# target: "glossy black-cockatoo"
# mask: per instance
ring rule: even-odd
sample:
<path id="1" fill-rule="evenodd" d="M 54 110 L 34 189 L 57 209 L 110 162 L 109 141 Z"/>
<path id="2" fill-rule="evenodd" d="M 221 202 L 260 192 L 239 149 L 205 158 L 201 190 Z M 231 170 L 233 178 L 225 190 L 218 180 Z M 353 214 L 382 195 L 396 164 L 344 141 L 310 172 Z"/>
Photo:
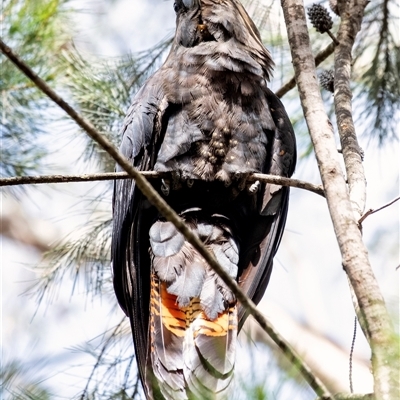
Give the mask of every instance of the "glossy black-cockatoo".
<path id="1" fill-rule="evenodd" d="M 175 0 L 174 7 L 176 18 L 176 32 L 170 53 L 162 67 L 146 81 L 134 98 L 123 125 L 121 151 L 138 170 L 170 173 L 169 178 L 152 180 L 152 184 L 187 224 L 202 240 L 207 248 L 254 302 L 259 302 L 268 284 L 274 257 L 283 233 L 288 207 L 289 188 L 271 184 L 245 183 L 248 175 L 255 172 L 290 177 L 294 170 L 296 161 L 295 137 L 290 121 L 281 102 L 267 86 L 273 64 L 270 54 L 263 45 L 258 30 L 238 0 Z M 155 399 L 227 399 L 232 383 L 237 335 L 246 316 L 230 290 L 199 254 L 172 225 L 161 216 L 136 187 L 133 180 L 121 180 L 114 183 L 112 261 L 115 292 L 120 305 L 130 319 L 138 367 L 146 396 Z"/>

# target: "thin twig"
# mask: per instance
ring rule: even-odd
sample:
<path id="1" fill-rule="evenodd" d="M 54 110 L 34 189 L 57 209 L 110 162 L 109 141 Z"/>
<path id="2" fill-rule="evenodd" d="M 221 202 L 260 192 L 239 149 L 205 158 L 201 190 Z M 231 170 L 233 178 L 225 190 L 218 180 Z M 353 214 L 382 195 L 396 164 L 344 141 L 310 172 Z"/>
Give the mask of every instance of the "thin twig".
<path id="1" fill-rule="evenodd" d="M 353 336 L 352 339 L 350 352 L 349 359 L 349 382 L 350 392 L 354 394 L 353 385 L 353 359 L 355 344 L 357 331 L 357 327 L 358 319 L 355 315 L 354 322 Z"/>
<path id="2" fill-rule="evenodd" d="M 324 49 L 318 53 L 315 57 L 315 66 L 318 66 L 320 64 L 334 52 L 335 47 L 335 43 L 332 42 Z M 288 92 L 296 86 L 295 76 L 293 76 L 290 80 L 279 89 L 275 92 L 276 96 L 280 98 L 281 98 Z"/>
<path id="3" fill-rule="evenodd" d="M 124 318 L 116 325 L 111 334 L 106 340 L 104 344 L 102 345 L 100 353 L 96 358 L 96 362 L 92 369 L 91 373 L 88 379 L 87 379 L 85 387 L 80 397 L 80 400 L 84 400 L 88 394 L 89 386 L 96 371 L 100 364 L 101 364 L 103 356 L 105 353 L 109 344 L 116 335 L 118 331 L 123 324 L 124 322 Z"/>
<path id="4" fill-rule="evenodd" d="M 338 400 L 375 400 L 375 398 L 374 394 L 356 394 L 338 393 L 340 394 L 335 394 L 335 399 Z M 324 400 L 320 398 L 319 398 L 315 400 Z"/>
<path id="5" fill-rule="evenodd" d="M 271 183 L 284 186 L 289 186 L 310 191 L 323 197 L 325 197 L 324 189 L 322 185 L 318 185 L 308 182 L 294 179 L 290 178 L 271 175 L 255 173 L 248 177 L 248 181 L 254 181 L 259 180 L 260 182 Z"/>
<path id="6" fill-rule="evenodd" d="M 141 191 L 166 219 L 174 224 L 178 231 L 182 233 L 186 239 L 199 253 L 223 280 L 226 285 L 235 295 L 247 312 L 252 315 L 255 319 L 281 349 L 288 358 L 292 362 L 297 366 L 305 379 L 314 390 L 316 394 L 324 399 L 329 399 L 334 400 L 334 397 L 319 378 L 315 376 L 310 368 L 283 338 L 266 319 L 263 314 L 259 311 L 253 301 L 247 297 L 245 293 L 240 289 L 237 283 L 220 265 L 212 254 L 208 252 L 203 243 L 196 234 L 192 231 L 166 202 L 162 199 L 147 180 L 132 166 L 131 162 L 120 153 L 107 138 L 98 133 L 91 123 L 87 121 L 81 116 L 67 103 L 57 94 L 26 64 L 15 54 L 12 51 L 0 38 L 0 49 L 25 75 L 35 83 L 37 87 L 41 90 L 58 105 L 94 140 L 131 176 L 134 178 L 137 186 Z"/>
<path id="7" fill-rule="evenodd" d="M 370 335 L 368 329 L 367 321 L 365 320 L 365 316 L 362 311 L 360 307 L 359 302 L 353 287 L 351 283 L 349 275 L 347 275 L 347 278 L 349 286 L 350 293 L 353 304 L 354 309 L 357 316 L 358 321 L 362 331 L 364 334 L 368 342 L 371 340 Z"/>
<path id="8" fill-rule="evenodd" d="M 99 181 L 119 179 L 128 179 L 132 177 L 125 172 L 115 172 L 113 173 L 104 173 L 75 175 L 52 175 L 30 176 L 24 176 L 4 178 L 0 178 L 0 186 L 11 186 L 31 184 L 67 183 L 72 182 L 78 182 Z M 258 181 L 303 189 L 310 191 L 324 197 L 324 193 L 322 185 L 317 185 L 304 181 L 278 176 L 258 173 L 250 175 L 247 179 L 248 182 Z M 152 171 L 142 171 L 139 173 L 149 179 L 163 178 L 169 175 L 168 173 L 163 173 Z"/>
<path id="9" fill-rule="evenodd" d="M 359 219 L 358 224 L 361 226 L 362 223 L 368 216 L 373 214 L 393 204 L 399 200 L 400 200 L 400 196 L 399 196 L 388 203 L 377 209 L 370 209 Z"/>
<path id="10" fill-rule="evenodd" d="M 110 173 L 81 174 L 77 175 L 63 175 L 59 174 L 51 175 L 25 176 L 20 176 L 4 178 L 0 178 L 0 186 L 11 186 L 35 184 L 67 183 L 74 182 L 104 181 L 118 179 L 131 179 L 131 176 L 125 172 L 114 172 Z M 142 171 L 139 173 L 148 179 L 160 178 L 163 174 L 153 171 Z"/>

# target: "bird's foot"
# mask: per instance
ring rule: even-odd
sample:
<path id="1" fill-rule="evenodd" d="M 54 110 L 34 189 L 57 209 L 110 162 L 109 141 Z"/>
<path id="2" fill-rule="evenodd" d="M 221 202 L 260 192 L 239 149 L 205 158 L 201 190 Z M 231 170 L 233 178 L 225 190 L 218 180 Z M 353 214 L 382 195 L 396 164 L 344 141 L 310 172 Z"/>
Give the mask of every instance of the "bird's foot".
<path id="1" fill-rule="evenodd" d="M 216 175 L 216 179 L 224 183 L 225 187 L 231 187 L 234 192 L 238 194 L 246 189 L 251 194 L 256 194 L 260 187 L 260 181 L 250 182 L 248 180 L 249 176 L 252 175 L 252 172 L 238 172 L 230 173 L 224 170 L 220 170 Z"/>
<path id="2" fill-rule="evenodd" d="M 161 190 L 164 195 L 168 196 L 171 190 L 178 190 L 185 186 L 191 189 L 194 184 L 194 180 L 191 176 L 184 172 L 180 171 L 170 171 L 170 179 L 162 179 Z"/>
<path id="3" fill-rule="evenodd" d="M 247 182 L 248 178 L 251 173 L 249 172 L 235 172 L 234 177 L 234 181 L 235 181 L 239 191 L 243 191 L 245 188 L 249 186 Z"/>

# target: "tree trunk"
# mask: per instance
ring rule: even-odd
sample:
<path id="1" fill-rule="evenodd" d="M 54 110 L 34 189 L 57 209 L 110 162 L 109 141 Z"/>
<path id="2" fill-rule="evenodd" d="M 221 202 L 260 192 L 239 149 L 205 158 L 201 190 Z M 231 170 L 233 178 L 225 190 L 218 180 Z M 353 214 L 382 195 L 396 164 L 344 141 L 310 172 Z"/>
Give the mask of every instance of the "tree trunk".
<path id="1" fill-rule="evenodd" d="M 299 0 L 282 0 L 282 4 L 292 55 L 296 78 L 303 110 L 314 147 L 330 213 L 342 257 L 342 263 L 356 295 L 361 312 L 365 320 L 367 335 L 371 345 L 374 380 L 374 387 L 376 398 L 387 400 L 396 398 L 396 381 L 395 364 L 397 363 L 393 338 L 393 331 L 388 313 L 378 285 L 372 270 L 353 209 L 345 179 L 339 163 L 339 157 L 335 143 L 332 125 L 325 112 L 316 76 L 314 58 L 312 54 L 307 27 L 303 2 Z"/>

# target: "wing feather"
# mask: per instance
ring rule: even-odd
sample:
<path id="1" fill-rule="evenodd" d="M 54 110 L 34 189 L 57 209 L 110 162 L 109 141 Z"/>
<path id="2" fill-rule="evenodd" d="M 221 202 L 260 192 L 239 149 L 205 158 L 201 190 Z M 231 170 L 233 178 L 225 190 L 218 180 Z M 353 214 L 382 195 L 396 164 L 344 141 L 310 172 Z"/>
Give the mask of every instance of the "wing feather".
<path id="1" fill-rule="evenodd" d="M 121 307 L 130 319 L 140 374 L 143 382 L 147 355 L 150 285 L 150 263 L 147 252 L 148 246 L 148 234 L 154 215 L 154 210 L 149 209 L 147 201 L 136 187 L 134 180 L 115 180 L 114 184 L 113 211 L 112 263 L 114 288 L 117 299 Z M 160 85 L 157 85 L 158 77 L 157 72 L 144 85 L 136 95 L 126 117 L 121 131 L 122 139 L 120 150 L 132 163 L 136 168 L 143 171 L 152 169 L 154 156 L 158 144 L 157 139 L 161 133 L 157 130 L 162 124 L 162 120 L 167 108 L 167 102 Z M 121 167 L 117 166 L 115 171 L 121 171 Z"/>
<path id="2" fill-rule="evenodd" d="M 261 300 L 269 281 L 273 264 L 273 259 L 279 247 L 285 226 L 288 209 L 289 193 L 289 187 L 283 187 L 278 185 L 266 184 L 261 194 L 261 200 L 260 214 L 254 222 L 249 221 L 252 227 L 244 252 L 241 265 L 243 272 L 239 279 L 240 286 L 256 304 Z M 266 88 L 265 93 L 268 102 L 270 114 L 275 124 L 275 128 L 271 142 L 270 155 L 270 162 L 265 173 L 289 177 L 293 174 L 296 163 L 296 140 L 292 125 L 282 103 L 270 89 Z M 239 308 L 239 329 L 243 326 L 246 316 L 244 310 Z"/>

